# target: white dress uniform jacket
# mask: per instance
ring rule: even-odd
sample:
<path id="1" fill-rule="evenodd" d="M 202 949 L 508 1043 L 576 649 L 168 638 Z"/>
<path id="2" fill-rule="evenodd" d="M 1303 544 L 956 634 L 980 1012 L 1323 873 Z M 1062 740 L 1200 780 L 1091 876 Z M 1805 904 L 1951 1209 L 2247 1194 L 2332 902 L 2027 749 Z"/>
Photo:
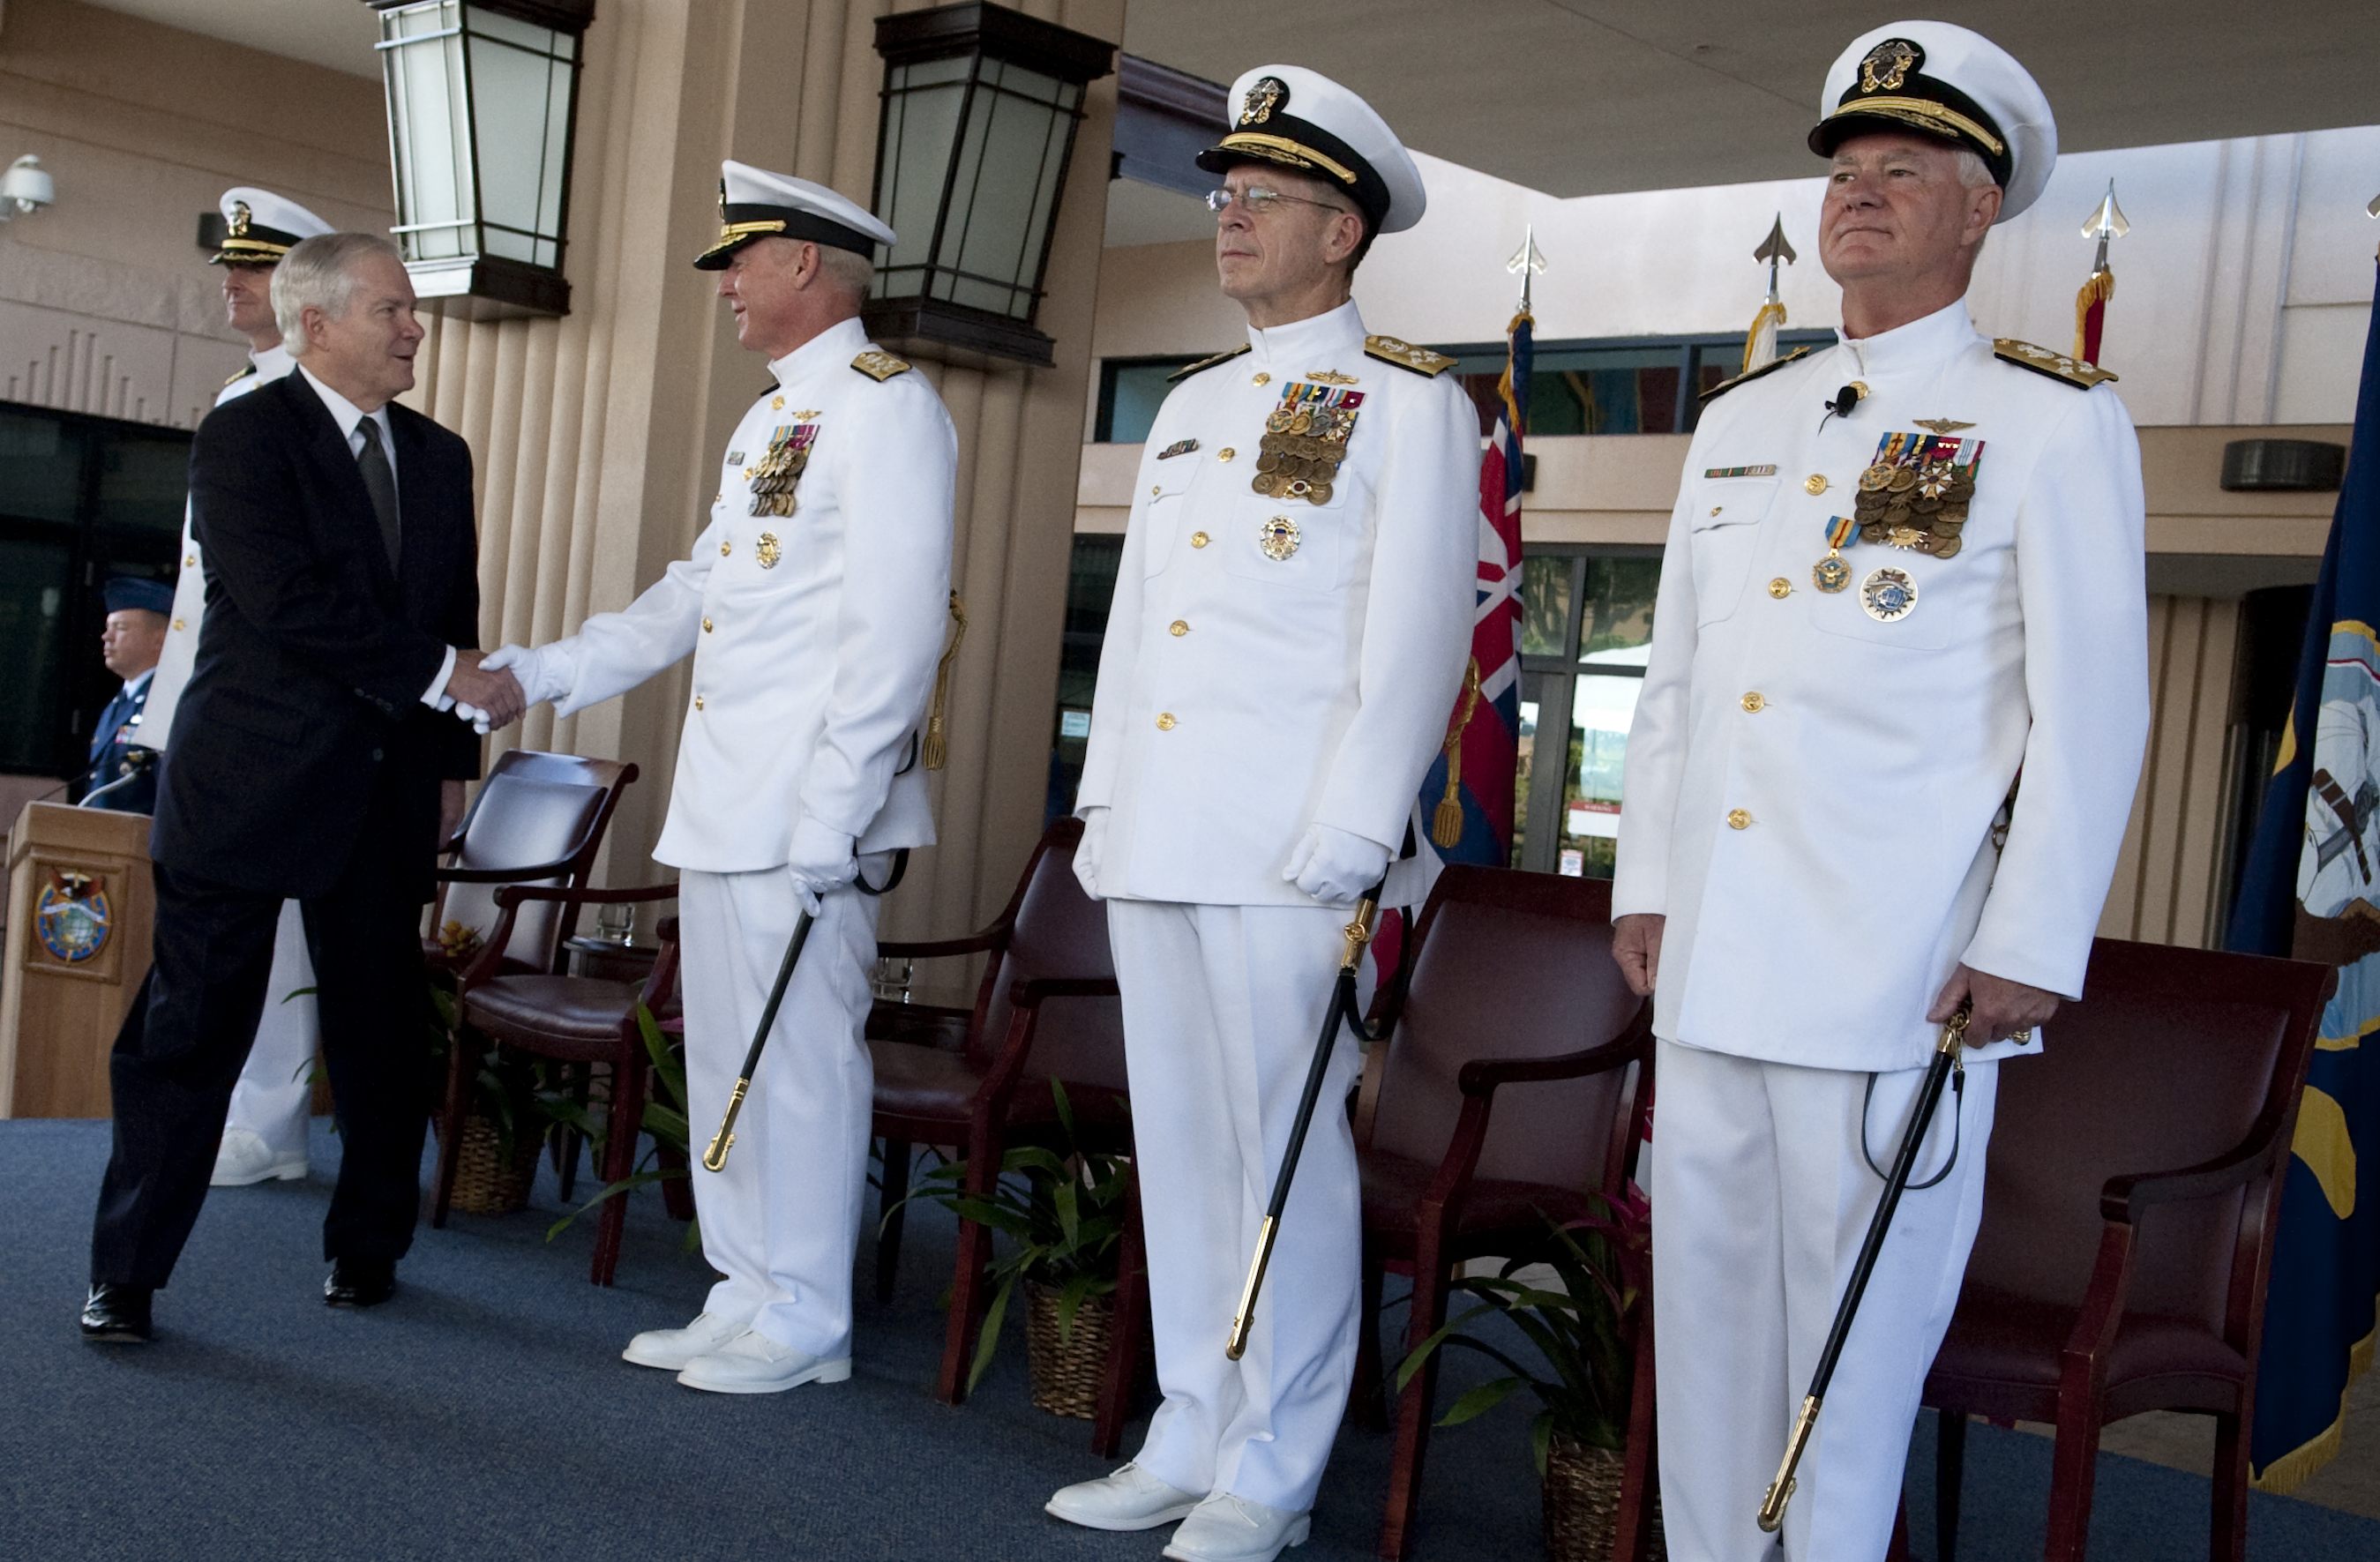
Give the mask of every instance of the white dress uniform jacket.
<path id="1" fill-rule="evenodd" d="M 832 328 L 770 366 L 779 383 L 757 401 L 731 438 L 710 524 L 684 559 L 624 611 L 589 619 L 577 636 L 559 643 L 575 669 L 571 689 L 555 706 L 563 716 L 621 694 L 692 652 L 693 688 L 657 860 L 685 869 L 727 874 L 784 866 L 797 819 L 806 815 L 856 839 L 860 854 L 932 843 L 934 828 L 917 743 L 947 623 L 956 432 L 930 382 L 874 349 L 856 318 Z M 754 515 L 748 477 L 777 439 L 812 439 L 791 516 Z"/>
<path id="2" fill-rule="evenodd" d="M 2136 435 L 2117 394 L 2000 359 L 1960 303 L 1887 333 L 1841 343 L 1720 395 L 1701 418 L 1670 531 L 1647 674 L 1630 736 L 1613 910 L 1666 914 L 1654 1026 L 1661 1037 L 1764 1060 L 1865 1072 L 1919 1067 L 1935 1039 L 1924 1013 L 1956 963 L 2076 998 L 2138 778 L 2148 722 L 2143 500 Z M 1961 550 L 1949 559 L 1864 540 L 1843 548 L 1851 585 L 1832 595 L 1813 586 L 1830 516 L 1852 516 L 1861 477 L 1889 433 L 1927 434 L 1922 419 L 1953 421 L 1952 437 L 1983 442 Z M 1913 610 L 1888 623 L 1863 609 L 1863 584 L 1881 566 L 1903 570 L 1917 590 Z M 1992 822 L 2022 766 L 2022 790 L 1996 866 Z M 1852 381 L 1865 391 L 1848 417 L 1823 406 Z"/>
<path id="3" fill-rule="evenodd" d="M 1463 675 L 1475 598 L 1477 416 L 1458 384 L 1367 354 L 1365 326 L 1353 302 L 1320 317 L 1249 333 L 1249 347 L 1187 378 L 1165 399 L 1146 443 L 1107 629 L 1078 807 L 1113 809 L 1097 867 L 1097 891 L 1106 897 L 1215 904 L 1316 905 L 1281 873 L 1309 824 L 1330 824 L 1397 850 Z M 1318 384 L 1363 396 L 1326 504 L 1261 495 L 1251 489 L 1267 419 L 1293 384 Z M 1295 527 L 1293 551 L 1264 546 L 1276 516 Z"/>
<path id="4" fill-rule="evenodd" d="M 143 714 L 140 746 L 164 752 L 180 698 L 192 672 L 204 606 L 205 582 L 200 551 L 189 524 L 187 502 L 182 552 L 166 636 Z M 251 369 L 232 379 L 218 391 L 213 406 L 221 406 L 295 370 L 296 361 L 285 347 L 278 345 L 261 353 L 250 352 Z"/>

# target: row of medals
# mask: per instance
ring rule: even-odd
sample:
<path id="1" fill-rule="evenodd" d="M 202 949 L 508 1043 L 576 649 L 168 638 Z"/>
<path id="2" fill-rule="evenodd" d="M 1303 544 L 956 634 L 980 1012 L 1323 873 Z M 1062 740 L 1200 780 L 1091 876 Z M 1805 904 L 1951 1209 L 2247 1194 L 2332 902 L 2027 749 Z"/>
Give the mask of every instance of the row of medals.
<path id="1" fill-rule="evenodd" d="M 747 478 L 752 501 L 750 514 L 756 517 L 789 517 L 796 513 L 796 485 L 806 468 L 810 447 L 807 442 L 797 446 L 793 442 L 795 430 L 789 429 L 781 430 L 764 455 L 751 468 Z"/>
<path id="2" fill-rule="evenodd" d="M 1339 466 L 1346 459 L 1347 442 L 1357 416 L 1353 408 L 1283 406 L 1269 415 L 1251 486 L 1255 492 L 1271 499 L 1300 498 L 1318 505 L 1329 503 Z"/>
<path id="3" fill-rule="evenodd" d="M 1863 540 L 1918 551 L 1947 561 L 1962 549 L 1962 533 L 1975 485 L 1972 470 L 1947 459 L 1930 459 L 1912 465 L 1879 461 L 1867 467 L 1859 478 L 1852 523 Z M 1839 552 L 1851 529 L 1838 518 L 1829 533 L 1829 551 L 1813 569 L 1813 585 L 1823 593 L 1840 592 L 1848 587 L 1852 571 Z"/>

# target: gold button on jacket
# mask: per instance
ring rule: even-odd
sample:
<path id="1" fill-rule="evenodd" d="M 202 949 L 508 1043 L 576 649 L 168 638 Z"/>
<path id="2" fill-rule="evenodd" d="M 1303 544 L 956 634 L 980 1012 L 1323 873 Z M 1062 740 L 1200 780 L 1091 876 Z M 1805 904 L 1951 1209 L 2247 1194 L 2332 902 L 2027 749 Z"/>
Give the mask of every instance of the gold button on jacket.
<path id="1" fill-rule="evenodd" d="M 1742 708 L 1748 713 L 1756 713 L 1765 708 L 1766 702 L 1765 697 L 1759 691 L 1748 691 L 1741 698 Z"/>
<path id="2" fill-rule="evenodd" d="M 698 693 L 695 697 L 694 704 L 696 709 L 700 710 L 704 708 L 704 697 Z"/>
<path id="3" fill-rule="evenodd" d="M 1208 534 L 1205 530 L 1193 533 L 1190 541 L 1194 549 L 1202 549 L 1208 546 L 1210 539 Z"/>
<path id="4" fill-rule="evenodd" d="M 1804 479 L 1803 487 L 1808 493 L 1815 496 L 1825 493 L 1829 486 L 1828 480 L 1823 474 L 1813 474 Z"/>
<path id="5" fill-rule="evenodd" d="M 1190 627 L 1186 621 L 1176 619 L 1169 627 L 1170 634 L 1176 637 L 1184 636 L 1188 633 Z"/>
<path id="6" fill-rule="evenodd" d="M 1769 595 L 1774 599 L 1782 599 L 1790 595 L 1792 589 L 1790 580 L 1782 575 L 1771 579 L 1767 587 Z"/>
<path id="7" fill-rule="evenodd" d="M 1753 821 L 1752 817 L 1745 809 L 1737 808 L 1730 811 L 1726 817 L 1726 822 L 1730 829 L 1742 830 L 1748 828 Z"/>
<path id="8" fill-rule="evenodd" d="M 1176 719 L 1172 712 L 1164 712 L 1160 714 L 1156 720 L 1156 725 L 1161 731 L 1169 731 L 1173 730 L 1177 723 Z"/>
<path id="9" fill-rule="evenodd" d="M 706 617 L 702 620 L 702 628 L 705 633 L 712 632 L 714 626 L 711 618 Z"/>

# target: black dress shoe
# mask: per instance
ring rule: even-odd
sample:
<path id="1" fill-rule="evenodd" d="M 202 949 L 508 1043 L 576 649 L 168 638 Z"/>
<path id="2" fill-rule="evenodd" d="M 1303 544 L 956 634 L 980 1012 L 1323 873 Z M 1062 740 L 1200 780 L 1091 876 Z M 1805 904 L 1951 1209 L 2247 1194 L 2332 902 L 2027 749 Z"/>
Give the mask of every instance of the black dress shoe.
<path id="1" fill-rule="evenodd" d="M 144 1343 L 152 1339 L 152 1288 L 103 1282 L 93 1283 L 80 1315 L 80 1329 L 85 1339 L 99 1343 Z"/>
<path id="2" fill-rule="evenodd" d="M 354 1258 L 336 1259 L 324 1286 L 324 1301 L 332 1307 L 368 1308 L 387 1301 L 395 1290 L 394 1262 Z"/>

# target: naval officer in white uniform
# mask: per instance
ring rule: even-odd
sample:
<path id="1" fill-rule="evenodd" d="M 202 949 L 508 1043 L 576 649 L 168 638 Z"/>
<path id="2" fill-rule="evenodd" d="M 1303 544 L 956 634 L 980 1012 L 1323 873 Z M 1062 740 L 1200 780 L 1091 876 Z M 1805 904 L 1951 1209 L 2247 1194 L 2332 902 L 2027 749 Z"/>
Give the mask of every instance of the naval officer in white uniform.
<path id="1" fill-rule="evenodd" d="M 1440 357 L 1367 331 L 1349 294 L 1352 272 L 1374 236 L 1418 222 L 1426 198 L 1416 166 L 1384 122 L 1360 98 L 1310 70 L 1268 65 L 1233 84 L 1232 131 L 1199 162 L 1220 176 L 1217 255 L 1223 291 L 1246 309 L 1249 342 L 1180 375 L 1148 438 L 1108 625 L 1079 805 L 1087 825 L 1075 868 L 1090 894 L 1106 899 L 1123 1009 L 1162 1404 L 1133 1464 L 1057 1493 L 1048 1510 L 1096 1529 L 1138 1530 L 1185 1518 L 1163 1555 L 1200 1562 L 1267 1558 L 1301 1541 L 1349 1391 L 1358 1320 L 1359 1193 L 1352 1136 L 1339 1103 L 1359 1066 L 1357 1042 L 1343 1035 L 1297 1174 L 1245 1358 L 1227 1362 L 1223 1346 L 1342 953 L 1349 908 L 1402 845 L 1415 793 L 1442 735 L 1469 648 L 1476 569 L 1477 417 Z"/>
<path id="2" fill-rule="evenodd" d="M 712 1392 L 765 1393 L 850 1375 L 851 1276 L 867 1174 L 873 1072 L 863 1039 L 879 903 L 854 880 L 884 887 L 893 852 L 934 840 L 917 743 L 946 627 L 956 455 L 955 429 L 927 377 L 871 345 L 858 317 L 876 251 L 895 235 L 865 210 L 823 187 L 731 162 L 723 164 L 721 237 L 695 264 L 718 272 L 745 348 L 766 354 L 776 383 L 755 403 L 731 437 L 709 524 L 691 551 L 625 611 L 589 618 L 576 636 L 528 652 L 508 646 L 487 663 L 514 668 L 528 696 L 568 714 L 613 696 L 693 655 L 692 692 L 658 858 L 679 869 L 689 1107 L 699 1134 L 719 1121 L 800 911 L 817 916 L 722 1171 L 692 1173 L 705 1256 L 723 1276 L 691 1325 L 637 1335 L 625 1358 Z"/>
<path id="3" fill-rule="evenodd" d="M 266 999 L 255 1039 L 235 1090 L 211 1181 L 212 1186 L 241 1186 L 271 1180 L 298 1180 L 307 1175 L 312 1065 L 320 1038 L 310 962 L 298 902 L 283 904 Z M 334 231 L 330 224 L 297 202 L 259 188 L 237 187 L 225 191 L 218 205 L 227 231 L 210 264 L 221 266 L 228 325 L 249 341 L 249 365 L 219 390 L 213 405 L 220 406 L 292 372 L 296 362 L 285 347 L 270 297 L 271 278 L 282 257 L 299 240 Z M 166 636 L 143 719 L 144 745 L 164 753 L 181 696 L 192 672 L 204 606 L 205 582 L 200 551 L 186 513 L 182 553 Z"/>
<path id="4" fill-rule="evenodd" d="M 1753 1562 L 1777 1554 L 1754 1520 L 1794 1421 L 1940 1024 L 1970 1002 L 1962 1087 L 1938 1116 L 1899 1211 L 1803 1463 L 1781 1537 L 1786 1557 L 1872 1562 L 1887 1550 L 1921 1385 L 1954 1308 L 1979 1217 L 1999 1059 L 2034 1047 L 2060 999 L 2077 997 L 2139 774 L 2148 719 L 2142 475 L 2132 424 L 2104 371 L 1975 330 L 1962 297 L 1985 236 L 2039 195 L 2056 156 L 2050 105 L 2017 60 L 1962 27 L 1908 20 L 1857 39 L 1829 72 L 1810 146 L 1831 162 L 1819 225 L 1821 259 L 1844 290 L 1840 343 L 1720 386 L 1698 424 L 1669 536 L 1647 675 L 1630 736 L 1615 888 L 1616 948 L 1636 987 L 1655 994 L 1658 1089 L 1651 1174 L 1662 1483 L 1670 1555 L 1683 1562 Z"/>

